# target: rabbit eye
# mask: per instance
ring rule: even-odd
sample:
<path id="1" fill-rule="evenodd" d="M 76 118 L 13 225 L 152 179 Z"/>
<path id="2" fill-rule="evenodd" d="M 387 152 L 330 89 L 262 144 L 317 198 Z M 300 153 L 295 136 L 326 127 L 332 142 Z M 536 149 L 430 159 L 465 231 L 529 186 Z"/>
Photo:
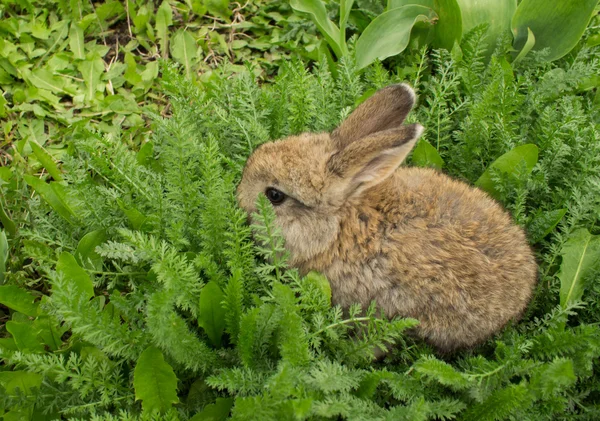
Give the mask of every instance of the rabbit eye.
<path id="1" fill-rule="evenodd" d="M 266 189 L 265 194 L 269 200 L 273 205 L 277 205 L 281 204 L 285 200 L 287 196 L 282 192 L 274 188 L 270 187 Z"/>

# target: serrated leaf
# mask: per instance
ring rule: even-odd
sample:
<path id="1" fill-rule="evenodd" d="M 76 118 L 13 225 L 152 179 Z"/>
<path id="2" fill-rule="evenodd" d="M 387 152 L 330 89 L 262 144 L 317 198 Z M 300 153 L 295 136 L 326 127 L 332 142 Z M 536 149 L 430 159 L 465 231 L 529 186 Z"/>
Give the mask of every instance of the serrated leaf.
<path id="1" fill-rule="evenodd" d="M 426 141 L 421 139 L 416 147 L 413 152 L 412 159 L 413 163 L 417 166 L 422 167 L 431 167 L 440 169 L 443 167 L 444 163 L 436 148 L 431 145 Z"/>
<path id="2" fill-rule="evenodd" d="M 414 364 L 413 367 L 415 371 L 434 379 L 441 384 L 451 387 L 457 390 L 463 389 L 469 386 L 470 383 L 466 377 L 449 364 L 434 357 L 423 357 Z"/>
<path id="3" fill-rule="evenodd" d="M 62 175 L 53 157 L 41 146 L 36 142 L 30 139 L 29 144 L 34 154 L 38 160 L 50 175 L 56 181 L 63 181 Z"/>
<path id="4" fill-rule="evenodd" d="M 558 275 L 561 282 L 560 293 L 560 304 L 564 309 L 570 304 L 581 299 L 585 287 L 584 282 L 592 269 L 596 268 L 600 260 L 600 236 L 592 236 L 587 229 L 582 228 L 575 231 L 571 234 L 563 246 L 561 251 L 562 261 Z"/>
<path id="5" fill-rule="evenodd" d="M 154 346 L 150 346 L 141 354 L 136 364 L 134 372 L 134 387 L 136 400 L 141 400 L 144 411 L 149 413 L 156 411 L 165 412 L 174 404 L 179 402 L 177 395 L 177 378 L 171 366 L 165 361 L 161 351 Z"/>
<path id="6" fill-rule="evenodd" d="M 407 46 L 409 42 L 412 29 L 417 22 L 424 22 L 432 24 L 437 15 L 431 8 L 415 5 L 408 5 L 401 7 L 389 10 L 376 17 L 363 32 L 356 43 L 356 63 L 358 68 L 361 69 L 372 63 L 377 59 L 381 60 L 401 53 Z"/>
<path id="7" fill-rule="evenodd" d="M 551 8 L 546 0 L 522 0 L 512 18 L 512 28 L 514 36 L 514 48 L 520 51 L 528 39 L 529 30 L 535 35 L 535 50 L 549 49 L 549 54 L 545 59 L 552 61 L 560 58 L 567 54 L 577 44 L 584 32 L 595 10 L 598 0 L 564 0 L 553 2 Z"/>
<path id="8" fill-rule="evenodd" d="M 185 30 L 178 30 L 173 36 L 170 46 L 171 55 L 180 63 L 184 65 L 187 77 L 191 78 L 191 69 L 197 58 L 196 56 L 197 52 L 197 43 L 191 34 Z"/>
<path id="9" fill-rule="evenodd" d="M 315 271 L 311 271 L 304 277 L 303 281 L 313 285 L 319 289 L 323 295 L 327 296 L 327 301 L 330 305 L 331 303 L 332 294 L 331 290 L 331 286 L 327 278 L 323 275 Z"/>
<path id="10" fill-rule="evenodd" d="M 0 303 L 14 310 L 31 317 L 36 317 L 38 310 L 38 303 L 35 303 L 35 297 L 29 292 L 14 285 L 6 285 L 4 286 L 0 286 Z"/>
<path id="11" fill-rule="evenodd" d="M 8 321 L 6 324 L 6 329 L 12 336 L 19 350 L 20 351 L 26 353 L 37 353 L 45 351 L 43 345 L 38 338 L 37 333 L 32 324 L 12 321 Z"/>
<path id="12" fill-rule="evenodd" d="M 526 144 L 518 146 L 496 159 L 486 170 L 475 183 L 475 185 L 486 191 L 496 198 L 498 194 L 491 176 L 491 170 L 494 169 L 500 171 L 508 176 L 512 176 L 524 161 L 528 172 L 532 171 L 538 159 L 538 146 L 531 144 Z"/>
<path id="13" fill-rule="evenodd" d="M 75 224 L 77 219 L 75 213 L 66 201 L 66 194 L 64 186 L 56 182 L 47 183 L 40 179 L 32 175 L 26 174 L 23 177 L 27 184 L 31 186 L 57 213 L 71 224 Z"/>
<path id="14" fill-rule="evenodd" d="M 71 283 L 74 289 L 78 294 L 83 295 L 87 298 L 90 298 L 94 296 L 94 291 L 93 284 L 87 272 L 78 265 L 74 256 L 67 252 L 63 252 L 59 257 L 56 268 L 57 272 L 63 276 L 65 280 Z"/>
<path id="15" fill-rule="evenodd" d="M 225 421 L 228 417 L 234 402 L 233 398 L 217 398 L 216 402 L 212 404 L 206 405 L 203 410 L 194 415 L 189 421 Z"/>
<path id="16" fill-rule="evenodd" d="M 85 59 L 84 36 L 84 31 L 76 22 L 72 22 L 70 27 L 69 34 L 69 46 L 72 52 L 75 59 Z"/>
<path id="17" fill-rule="evenodd" d="M 546 211 L 539 214 L 529 223 L 528 228 L 531 238 L 531 242 L 534 244 L 541 240 L 553 230 L 562 219 L 566 213 L 568 209 L 557 209 L 559 210 Z"/>
<path id="18" fill-rule="evenodd" d="M 501 420 L 508 419 L 510 415 L 517 413 L 521 410 L 523 405 L 532 398 L 526 385 L 522 383 L 520 384 L 513 384 L 504 388 L 499 388 L 492 392 L 490 396 L 482 402 L 471 405 L 465 413 L 461 414 L 461 419 L 472 421 Z"/>
<path id="19" fill-rule="evenodd" d="M 221 347 L 221 339 L 225 326 L 225 310 L 221 304 L 224 299 L 224 295 L 217 283 L 213 281 L 209 281 L 203 288 L 200 295 L 199 313 L 198 322 L 199 326 L 203 328 L 213 345 L 216 347 Z"/>
<path id="20" fill-rule="evenodd" d="M 327 11 L 324 4 L 321 0 L 290 0 L 290 6 L 297 11 L 309 14 L 321 33 L 325 38 L 337 57 L 340 58 L 347 54 L 347 48 L 345 43 L 341 44 L 340 41 L 341 38 L 340 29 L 328 18 Z"/>
<path id="21" fill-rule="evenodd" d="M 107 237 L 105 230 L 97 230 L 89 233 L 82 237 L 78 244 L 75 254 L 76 261 L 84 268 L 99 271 L 102 269 L 103 259 L 95 250 L 95 248 L 106 241 Z"/>
<path id="22" fill-rule="evenodd" d="M 559 393 L 563 391 L 573 384 L 577 379 L 575 374 L 572 360 L 567 358 L 557 358 L 553 361 L 545 364 L 532 376 L 531 383 L 532 387 L 544 398 L 553 397 L 557 392 Z"/>

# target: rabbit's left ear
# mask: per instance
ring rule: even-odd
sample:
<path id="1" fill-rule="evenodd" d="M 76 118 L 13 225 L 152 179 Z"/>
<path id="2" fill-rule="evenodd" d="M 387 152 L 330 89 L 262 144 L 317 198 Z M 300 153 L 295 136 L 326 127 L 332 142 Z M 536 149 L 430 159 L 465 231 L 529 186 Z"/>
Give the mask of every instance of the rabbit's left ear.
<path id="1" fill-rule="evenodd" d="M 415 103 L 415 94 L 412 88 L 405 84 L 396 84 L 383 88 L 378 91 L 356 108 L 344 122 L 336 129 L 331 133 L 331 137 L 338 149 L 343 149 L 355 141 L 374 133 L 399 127 L 403 122 Z"/>
<path id="2" fill-rule="evenodd" d="M 414 146 L 424 129 L 420 124 L 413 124 L 378 132 L 354 142 L 331 156 L 327 163 L 327 169 L 332 179 L 332 187 L 337 193 L 341 193 L 341 198 L 345 199 L 349 197 L 358 195 L 363 191 L 387 179 L 405 159 Z"/>

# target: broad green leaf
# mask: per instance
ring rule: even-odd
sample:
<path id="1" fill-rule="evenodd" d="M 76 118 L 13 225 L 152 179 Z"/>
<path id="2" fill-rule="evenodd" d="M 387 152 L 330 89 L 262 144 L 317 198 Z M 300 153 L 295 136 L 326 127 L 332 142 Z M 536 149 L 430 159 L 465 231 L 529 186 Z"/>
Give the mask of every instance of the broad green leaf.
<path id="1" fill-rule="evenodd" d="M 491 177 L 491 169 L 498 170 L 510 176 L 515 172 L 522 162 L 525 162 L 528 172 L 532 171 L 538 159 L 538 147 L 532 144 L 527 144 L 518 146 L 496 159 L 480 177 L 475 183 L 475 185 L 486 191 L 496 198 L 497 192 L 495 188 L 494 183 Z"/>
<path id="2" fill-rule="evenodd" d="M 6 235 L 3 229 L 0 233 L 0 285 L 4 284 L 5 281 L 6 265 L 9 255 L 9 247 Z M 1 292 L 0 295 L 0 302 L 2 302 L 1 299 Z"/>
<path id="3" fill-rule="evenodd" d="M 100 83 L 103 74 L 105 69 L 103 60 L 97 56 L 95 57 L 89 58 L 79 63 L 77 66 L 83 77 L 86 87 L 85 97 L 89 102 L 95 99 L 96 92 Z"/>
<path id="4" fill-rule="evenodd" d="M 123 76 L 124 76 L 125 80 L 135 88 L 138 84 L 142 82 L 142 77 L 139 73 L 137 69 L 137 64 L 134 57 L 131 53 L 127 52 L 125 56 L 124 60 L 126 64 L 126 70 Z"/>
<path id="5" fill-rule="evenodd" d="M 202 411 L 194 415 L 189 421 L 224 421 L 228 419 L 230 412 L 234 402 L 233 398 L 217 398 L 216 402 L 212 404 L 206 405 Z"/>
<path id="6" fill-rule="evenodd" d="M 346 30 L 346 26 L 353 4 L 355 0 L 340 0 L 340 20 L 339 25 L 340 33 L 340 37 L 339 41 L 340 45 L 344 45 L 346 41 L 345 42 Z"/>
<path id="7" fill-rule="evenodd" d="M 369 25 L 362 34 L 356 43 L 356 55 L 357 67 L 360 69 L 366 67 L 377 59 L 382 60 L 388 57 L 396 55 L 403 51 L 408 44 L 413 26 L 418 22 L 432 23 L 437 16 L 433 10 L 426 7 L 415 5 L 408 5 L 402 7 L 389 10 L 376 17 Z"/>
<path id="8" fill-rule="evenodd" d="M 12 236 L 14 236 L 16 232 L 16 224 L 13 222 L 5 211 L 3 207 L 1 200 L 0 202 L 0 222 L 4 228 L 7 233 Z"/>
<path id="9" fill-rule="evenodd" d="M 457 1 L 458 0 L 435 0 L 433 9 L 437 14 L 440 20 L 433 26 L 434 37 L 433 42 L 433 46 L 447 49 L 450 52 L 456 42 L 460 42 L 462 35 L 462 19 L 461 10 Z"/>
<path id="10" fill-rule="evenodd" d="M 6 116 L 7 108 L 6 106 L 8 103 L 4 96 L 4 92 L 0 89 L 0 117 L 4 117 Z M 0 78 L 0 83 L 11 84 L 11 81 L 3 81 L 1 77 Z M 0 75 L 2 74 L 2 70 L 0 67 Z"/>
<path id="11" fill-rule="evenodd" d="M 141 146 L 136 156 L 136 160 L 139 164 L 143 165 L 148 166 L 154 158 L 154 146 L 152 141 L 148 141 Z"/>
<path id="12" fill-rule="evenodd" d="M 128 219 L 132 226 L 136 230 L 140 230 L 144 223 L 147 219 L 147 217 L 135 208 L 128 208 L 126 204 L 120 199 L 118 198 L 117 203 Z"/>
<path id="13" fill-rule="evenodd" d="M 186 75 L 189 79 L 191 75 L 192 66 L 195 62 L 197 58 L 196 56 L 197 52 L 197 46 L 196 42 L 191 34 L 183 29 L 176 32 L 172 39 L 170 46 L 171 55 L 180 63 L 184 65 L 186 71 Z"/>
<path id="14" fill-rule="evenodd" d="M 219 17 L 225 20 L 228 20 L 231 13 L 229 9 L 229 5 L 230 1 L 228 0 L 204 0 L 203 3 L 207 10 L 210 15 L 214 16 Z"/>
<path id="15" fill-rule="evenodd" d="M 134 387 L 136 400 L 141 400 L 144 412 L 152 412 L 156 410 L 163 412 L 167 411 L 172 405 L 179 402 L 177 395 L 177 378 L 171 366 L 166 362 L 160 350 L 156 347 L 150 346 L 141 354 L 136 364 L 134 372 Z"/>
<path id="16" fill-rule="evenodd" d="M 36 317 L 38 310 L 38 303 L 35 303 L 35 296 L 25 290 L 14 285 L 7 285 L 3 286 L 0 286 L 0 303 L 14 310 L 31 317 Z"/>
<path id="17" fill-rule="evenodd" d="M 433 26 L 433 46 L 437 48 L 444 48 L 450 51 L 456 42 L 460 42 L 462 35 L 462 17 L 460 8 L 456 0 L 389 0 L 387 10 L 410 5 L 417 5 L 433 9 L 440 19 Z"/>
<path id="18" fill-rule="evenodd" d="M 71 94 L 65 90 L 65 79 L 54 75 L 46 69 L 40 68 L 32 71 L 23 71 L 23 75 L 26 80 L 33 86 L 37 88 L 45 89 L 54 93 L 61 94 Z"/>
<path id="19" fill-rule="evenodd" d="M 26 353 L 36 353 L 44 351 L 44 347 L 38 338 L 36 330 L 31 323 L 8 321 L 6 324 L 6 329 L 12 336 L 19 350 L 20 351 Z"/>
<path id="20" fill-rule="evenodd" d="M 40 387 L 42 380 L 42 375 L 24 371 L 2 371 L 0 374 L 0 383 L 9 395 L 14 395 L 19 388 L 22 393 L 27 393 L 31 391 L 31 389 Z"/>
<path id="21" fill-rule="evenodd" d="M 61 326 L 57 320 L 47 315 L 42 315 L 37 317 L 33 323 L 33 325 L 36 330 L 38 336 L 50 350 L 55 351 L 59 349 L 62 343 L 61 337 L 68 328 L 67 326 Z"/>
<path id="22" fill-rule="evenodd" d="M 84 38 L 84 31 L 77 23 L 73 22 L 71 25 L 69 33 L 69 46 L 72 52 L 75 59 L 85 59 Z"/>
<path id="23" fill-rule="evenodd" d="M 572 233 L 563 246 L 561 251 L 562 261 L 558 275 L 561 282 L 560 293 L 560 304 L 564 308 L 573 302 L 580 300 L 583 294 L 584 288 L 584 282 L 591 271 L 597 266 L 600 261 L 600 236 L 592 236 L 587 229 L 581 228 Z"/>
<path id="24" fill-rule="evenodd" d="M 163 1 L 157 11 L 155 24 L 156 28 L 157 36 L 160 41 L 162 56 L 165 60 L 168 56 L 168 33 L 169 35 L 168 27 L 173 24 L 172 17 L 173 15 L 171 7 L 167 0 L 163 0 Z"/>
<path id="25" fill-rule="evenodd" d="M 124 8 L 120 1 L 113 0 L 113 1 L 110 0 L 105 2 L 95 9 L 97 17 L 102 23 L 113 18 L 125 12 Z"/>
<path id="26" fill-rule="evenodd" d="M 511 33 L 511 20 L 517 7 L 517 0 L 493 0 L 489 1 L 473 0 L 457 0 L 458 6 L 460 7 L 462 19 L 462 29 L 463 35 L 467 33 L 473 28 L 482 24 L 488 24 L 489 28 L 486 36 L 486 40 L 489 45 L 488 54 L 492 53 L 500 36 Z"/>
<path id="27" fill-rule="evenodd" d="M 534 244 L 540 241 L 554 229 L 567 212 L 567 209 L 560 209 L 556 210 L 543 212 L 538 215 L 529 223 L 528 228 L 531 238 L 532 243 Z"/>
<path id="28" fill-rule="evenodd" d="M 36 142 L 30 139 L 29 144 L 34 154 L 38 160 L 54 180 L 59 181 L 63 181 L 62 175 L 53 157 L 41 146 Z"/>
<path id="29" fill-rule="evenodd" d="M 443 167 L 444 163 L 436 148 L 431 145 L 426 141 L 422 139 L 419 142 L 417 146 L 413 151 L 412 160 L 415 165 L 421 167 L 432 167 L 440 169 Z"/>
<path id="30" fill-rule="evenodd" d="M 523 59 L 531 50 L 535 44 L 535 36 L 529 27 L 528 29 L 527 27 L 527 39 L 523 47 L 516 57 L 513 62 L 516 63 Z"/>
<path id="31" fill-rule="evenodd" d="M 321 0 L 290 0 L 290 4 L 293 9 L 297 11 L 309 14 L 321 33 L 325 38 L 337 57 L 340 58 L 347 54 L 347 50 L 346 43 L 341 44 L 340 41 L 341 37 L 340 30 L 328 17 L 325 5 Z"/>
<path id="32" fill-rule="evenodd" d="M 19 350 L 13 338 L 9 337 L 10 338 L 0 338 L 0 351 L 4 350 L 11 351 L 17 351 Z"/>
<path id="33" fill-rule="evenodd" d="M 40 179 L 27 173 L 24 178 L 27 183 L 62 217 L 70 223 L 75 225 L 76 217 L 74 212 L 67 202 L 66 199 L 66 194 L 64 186 L 56 182 L 47 183 Z"/>
<path id="34" fill-rule="evenodd" d="M 95 250 L 97 246 L 105 242 L 107 238 L 106 232 L 103 230 L 97 230 L 88 233 L 84 236 L 80 240 L 75 253 L 75 257 L 80 265 L 84 268 L 91 270 L 99 271 L 102 269 L 103 259 Z"/>
<path id="35" fill-rule="evenodd" d="M 528 27 L 535 36 L 535 50 L 541 50 L 548 48 L 550 53 L 545 59 L 552 61 L 560 58 L 567 54 L 578 42 L 586 28 L 595 10 L 598 0 L 562 0 L 549 3 L 547 0 L 522 0 L 512 18 L 512 29 L 514 37 L 514 46 L 516 50 L 521 50 L 528 40 Z"/>
<path id="36" fill-rule="evenodd" d="M 56 268 L 57 272 L 63 276 L 65 280 L 71 283 L 74 289 L 78 294 L 83 295 L 87 298 L 90 298 L 94 296 L 94 291 L 93 284 L 87 272 L 78 265 L 76 259 L 69 252 L 63 252 L 59 257 Z"/>
<path id="37" fill-rule="evenodd" d="M 147 28 L 147 24 L 149 23 L 150 19 L 150 13 L 148 9 L 145 5 L 142 5 L 135 14 L 132 19 L 134 24 L 133 33 L 140 34 L 145 32 Z"/>
<path id="38" fill-rule="evenodd" d="M 215 347 L 220 347 L 222 334 L 225 328 L 225 310 L 221 304 L 224 299 L 224 295 L 217 283 L 213 281 L 209 281 L 202 289 L 200 296 L 198 323 L 204 330 L 212 343 Z"/>

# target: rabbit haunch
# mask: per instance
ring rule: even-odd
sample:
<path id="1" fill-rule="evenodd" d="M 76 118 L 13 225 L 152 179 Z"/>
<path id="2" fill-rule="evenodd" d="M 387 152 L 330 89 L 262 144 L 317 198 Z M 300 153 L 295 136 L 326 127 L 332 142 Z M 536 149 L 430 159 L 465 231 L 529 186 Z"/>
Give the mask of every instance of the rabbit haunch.
<path id="1" fill-rule="evenodd" d="M 401 125 L 416 100 L 413 91 L 406 85 L 393 85 L 379 91 L 361 105 L 332 133 L 304 134 L 261 145 L 248 159 L 238 191 L 239 204 L 249 213 L 254 212 L 257 197 L 271 187 L 288 197 L 274 206 L 277 225 L 281 228 L 292 263 L 304 273 L 314 269 L 327 276 L 331 284 L 333 302 L 345 308 L 356 302 L 366 306 L 374 299 L 387 316 L 413 317 L 421 321 L 414 333 L 444 352 L 478 344 L 502 328 L 509 320 L 519 318 L 530 299 L 537 278 L 537 267 L 523 231 L 512 222 L 508 214 L 484 192 L 430 169 L 399 167 L 424 130 L 419 124 Z"/>

